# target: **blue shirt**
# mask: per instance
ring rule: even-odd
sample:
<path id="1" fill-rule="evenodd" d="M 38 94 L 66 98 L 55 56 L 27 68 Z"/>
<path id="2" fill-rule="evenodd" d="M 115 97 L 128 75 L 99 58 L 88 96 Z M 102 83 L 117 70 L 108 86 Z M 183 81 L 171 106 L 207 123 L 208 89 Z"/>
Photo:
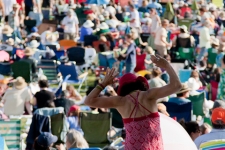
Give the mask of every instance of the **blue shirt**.
<path id="1" fill-rule="evenodd" d="M 84 37 L 87 35 L 91 35 L 93 31 L 93 29 L 91 28 L 86 28 L 82 26 L 80 32 L 80 41 L 84 42 L 82 41 L 84 41 Z"/>
<path id="2" fill-rule="evenodd" d="M 172 102 L 180 105 L 180 104 L 184 104 L 190 102 L 192 102 L 188 99 L 176 97 L 171 97 L 173 98 L 170 98 L 168 102 Z"/>
<path id="3" fill-rule="evenodd" d="M 223 59 L 224 53 L 223 52 L 218 54 L 217 53 L 216 62 L 217 67 L 221 67 L 221 60 Z"/>
<path id="4" fill-rule="evenodd" d="M 212 131 L 210 133 L 202 135 L 197 138 L 196 138 L 194 142 L 198 149 L 199 149 L 200 145 L 203 143 L 214 140 L 218 140 L 225 139 L 225 129 L 212 129 Z"/>
<path id="5" fill-rule="evenodd" d="M 68 116 L 67 121 L 69 125 L 69 129 L 74 129 L 78 131 L 83 135 L 85 134 L 83 132 L 79 125 L 78 117 L 72 116 L 70 117 L 69 118 Z"/>
<path id="6" fill-rule="evenodd" d="M 126 63 L 133 64 L 137 65 L 136 64 L 136 47 L 135 43 L 133 43 L 129 45 L 127 50 L 126 53 L 127 55 L 126 59 Z"/>

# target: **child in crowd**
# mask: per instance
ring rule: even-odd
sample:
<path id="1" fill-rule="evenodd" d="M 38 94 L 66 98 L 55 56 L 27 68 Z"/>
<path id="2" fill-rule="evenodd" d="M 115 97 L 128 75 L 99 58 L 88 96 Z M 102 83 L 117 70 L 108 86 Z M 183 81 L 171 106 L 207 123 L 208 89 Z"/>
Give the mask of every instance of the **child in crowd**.
<path id="1" fill-rule="evenodd" d="M 76 105 L 72 105 L 74 106 L 71 106 L 68 114 L 67 121 L 69 125 L 69 129 L 74 129 L 78 131 L 83 135 L 84 134 L 82 130 L 79 125 L 79 119 L 80 107 Z"/>

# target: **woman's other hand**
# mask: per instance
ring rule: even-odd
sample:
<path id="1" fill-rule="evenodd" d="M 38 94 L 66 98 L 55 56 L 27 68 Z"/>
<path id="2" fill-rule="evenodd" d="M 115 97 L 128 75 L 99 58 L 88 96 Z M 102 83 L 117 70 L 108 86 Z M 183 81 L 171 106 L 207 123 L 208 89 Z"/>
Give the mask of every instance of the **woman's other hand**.
<path id="1" fill-rule="evenodd" d="M 107 68 L 105 78 L 103 80 L 102 85 L 106 87 L 107 86 L 112 84 L 116 81 L 114 80 L 116 76 L 118 76 L 119 73 L 116 71 L 115 70 L 117 69 L 113 68 L 111 69 Z"/>

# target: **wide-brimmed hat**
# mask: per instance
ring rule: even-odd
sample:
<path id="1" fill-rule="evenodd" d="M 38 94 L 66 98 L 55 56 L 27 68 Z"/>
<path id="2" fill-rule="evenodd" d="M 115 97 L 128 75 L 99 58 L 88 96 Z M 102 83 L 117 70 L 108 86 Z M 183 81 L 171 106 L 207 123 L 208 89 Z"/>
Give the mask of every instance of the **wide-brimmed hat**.
<path id="1" fill-rule="evenodd" d="M 36 48 L 41 44 L 35 40 L 33 40 L 29 43 L 29 47 L 34 48 Z"/>
<path id="2" fill-rule="evenodd" d="M 15 3 L 14 5 L 13 3 L 13 8 L 19 8 L 21 6 L 19 4 Z"/>
<path id="3" fill-rule="evenodd" d="M 5 34 L 12 34 L 13 33 L 13 29 L 8 25 L 5 25 L 3 29 L 2 28 L 2 33 Z"/>
<path id="4" fill-rule="evenodd" d="M 14 39 L 12 38 L 8 38 L 10 39 L 6 40 L 6 43 L 11 46 L 15 45 L 14 44 Z"/>
<path id="5" fill-rule="evenodd" d="M 117 28 L 115 27 L 119 24 L 118 23 L 116 20 L 112 19 L 109 20 L 108 19 L 106 23 L 111 27 L 114 28 Z"/>
<path id="6" fill-rule="evenodd" d="M 109 26 L 104 22 L 102 22 L 99 27 L 99 28 L 103 30 L 108 29 L 109 29 Z"/>
<path id="7" fill-rule="evenodd" d="M 99 20 L 101 21 L 105 21 L 105 19 L 103 15 L 99 15 Z"/>
<path id="8" fill-rule="evenodd" d="M 212 39 L 212 44 L 219 46 L 219 39 L 215 38 Z"/>
<path id="9" fill-rule="evenodd" d="M 34 53 L 35 52 L 32 48 L 28 47 L 24 50 L 24 55 L 28 56 L 32 56 Z"/>
<path id="10" fill-rule="evenodd" d="M 57 143 L 58 137 L 54 135 L 53 135 L 49 132 L 44 132 L 40 134 L 37 139 L 37 143 L 42 146 L 44 147 L 48 147 L 55 143 L 56 141 Z"/>
<path id="11" fill-rule="evenodd" d="M 94 26 L 94 24 L 91 20 L 87 20 L 83 25 L 83 27 L 88 28 L 90 28 Z"/>
<path id="12" fill-rule="evenodd" d="M 188 87 L 193 91 L 195 91 L 199 89 L 200 88 L 200 84 L 197 82 L 195 78 L 189 78 L 189 80 L 187 82 Z"/>
<path id="13" fill-rule="evenodd" d="M 24 79 L 23 77 L 17 77 L 13 82 L 15 88 L 19 90 L 22 89 L 27 86 L 27 84 Z"/>
<path id="14" fill-rule="evenodd" d="M 188 33 L 187 26 L 183 25 L 178 28 L 185 30 L 183 31 L 186 33 Z"/>
<path id="15" fill-rule="evenodd" d="M 183 2 L 185 1 L 180 1 L 179 3 L 179 7 L 183 7 L 185 3 Z"/>
<path id="16" fill-rule="evenodd" d="M 117 92 L 118 95 L 121 96 L 121 91 L 124 85 L 131 83 L 133 83 L 137 81 L 140 81 L 144 83 L 148 89 L 149 87 L 148 81 L 143 77 L 139 76 L 138 77 L 135 75 L 131 73 L 128 73 L 124 75 L 120 78 L 119 82 L 119 86 Z"/>
<path id="17" fill-rule="evenodd" d="M 46 36 L 46 40 L 49 42 L 56 42 L 58 40 L 59 36 L 58 32 L 53 32 L 55 33 L 51 33 Z"/>
<path id="18" fill-rule="evenodd" d="M 180 91 L 179 91 L 175 94 L 178 94 L 186 92 L 191 91 L 191 90 L 186 83 L 182 83 L 182 89 L 181 87 Z"/>

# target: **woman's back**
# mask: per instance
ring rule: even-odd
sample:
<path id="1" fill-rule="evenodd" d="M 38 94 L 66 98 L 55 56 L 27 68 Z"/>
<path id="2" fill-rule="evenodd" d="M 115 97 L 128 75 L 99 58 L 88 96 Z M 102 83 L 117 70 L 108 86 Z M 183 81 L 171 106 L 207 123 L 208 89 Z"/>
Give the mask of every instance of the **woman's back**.
<path id="1" fill-rule="evenodd" d="M 150 104 L 145 102 L 146 101 L 145 99 L 144 92 L 137 91 L 124 97 L 124 99 L 129 106 L 130 104 L 130 110 L 125 110 L 130 114 L 128 118 L 124 118 L 123 120 L 126 131 L 126 141 L 125 145 L 126 149 L 140 149 L 145 150 L 150 149 L 159 150 L 163 149 L 163 145 L 162 140 L 160 125 L 159 116 L 158 112 L 153 108 L 154 104 Z"/>

